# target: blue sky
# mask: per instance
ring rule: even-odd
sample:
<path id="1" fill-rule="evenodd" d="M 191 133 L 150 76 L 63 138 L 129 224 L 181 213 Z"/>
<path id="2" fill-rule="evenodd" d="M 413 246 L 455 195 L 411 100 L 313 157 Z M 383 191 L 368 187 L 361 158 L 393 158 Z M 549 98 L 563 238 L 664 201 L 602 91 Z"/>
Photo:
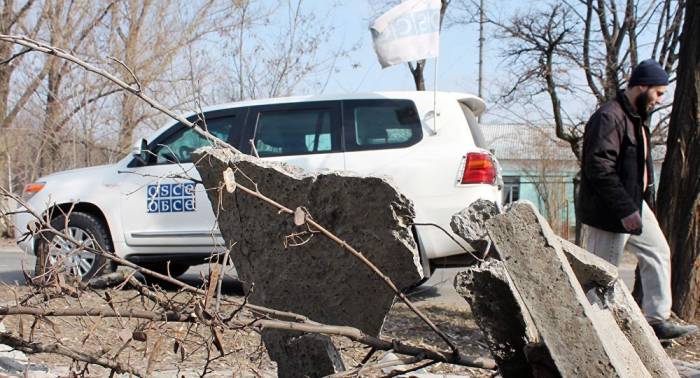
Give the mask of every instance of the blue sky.
<path id="1" fill-rule="evenodd" d="M 361 0 L 337 2 L 333 8 L 329 2 L 315 0 L 305 2 L 306 6 L 326 12 L 335 30 L 331 38 L 330 46 L 350 45 L 358 42 L 361 47 L 350 56 L 350 62 L 355 64 L 354 68 L 348 64 L 338 64 L 339 72 L 331 76 L 324 93 L 344 93 L 399 90 L 415 90 L 414 82 L 406 64 L 401 64 L 382 69 L 374 53 L 369 26 L 372 20 L 382 13 L 382 9 L 388 9 L 383 0 Z M 441 42 L 438 66 L 437 89 L 443 91 L 454 91 L 478 94 L 478 52 L 479 27 L 477 23 L 459 25 L 452 23 L 441 31 Z M 493 28 L 487 24 L 485 32 L 484 97 L 488 104 L 493 105 L 492 99 L 498 94 L 502 82 L 506 79 L 502 59 L 499 55 L 498 41 L 493 38 Z M 486 1 L 486 9 L 492 17 L 506 18 L 516 10 L 530 8 L 541 3 L 532 1 L 518 2 L 511 0 Z M 485 115 L 484 122 L 516 122 L 506 114 L 500 113 L 492 105 Z M 434 71 L 436 59 L 429 59 L 425 74 L 427 90 L 435 89 Z M 544 98 L 542 106 L 546 108 L 548 99 Z M 456 8 L 448 8 L 448 12 L 457 12 Z"/>
<path id="2" fill-rule="evenodd" d="M 337 72 L 331 75 L 323 93 L 344 93 L 399 90 L 415 90 L 413 79 L 405 63 L 382 69 L 374 53 L 369 26 L 371 22 L 389 8 L 389 3 L 398 4 L 399 0 L 305 0 L 304 6 L 315 11 L 323 21 L 335 28 L 325 49 L 329 52 L 342 46 L 346 47 L 358 43 L 360 47 L 350 55 L 349 60 L 337 64 Z M 478 90 L 478 53 L 479 23 L 461 24 L 448 23 L 442 30 L 437 82 L 437 89 L 443 91 L 455 91 L 476 94 Z M 503 41 L 494 38 L 494 26 L 486 24 L 485 38 L 484 93 L 482 97 L 487 101 L 487 112 L 483 120 L 488 123 L 523 122 L 523 118 L 536 123 L 551 123 L 549 112 L 551 105 L 549 97 L 545 95 L 538 95 L 533 104 L 526 109 L 516 105 L 498 108 L 495 103 L 497 97 L 513 78 L 509 77 L 507 64 L 500 55 Z M 584 89 L 574 96 L 560 93 L 563 107 L 573 119 L 586 119 L 594 111 L 595 101 L 591 95 L 586 95 L 586 85 L 582 73 L 573 72 L 572 84 Z M 521 12 L 547 5 L 544 1 L 520 0 L 485 0 L 487 13 L 493 18 L 505 20 L 517 12 Z M 435 59 L 429 59 L 425 75 L 427 90 L 436 88 L 434 77 Z M 448 17 L 461 13 L 457 6 L 460 0 L 453 0 L 448 9 Z M 471 4 L 471 0 L 462 0 L 461 3 Z M 644 50 L 646 45 L 642 42 L 639 49 Z M 326 81 L 325 76 L 318 81 Z"/>
<path id="3" fill-rule="evenodd" d="M 325 91 L 331 93 L 359 92 L 383 90 L 414 90 L 413 80 L 405 64 L 398 65 L 382 69 L 377 60 L 372 45 L 369 24 L 376 14 L 373 8 L 377 8 L 376 2 L 370 2 L 366 0 L 358 0 L 343 3 L 330 12 L 337 14 L 333 18 L 338 21 L 332 43 L 357 41 L 361 43 L 359 50 L 352 55 L 352 61 L 360 65 L 355 69 L 344 67 L 338 75 L 333 75 Z M 438 70 L 438 89 L 477 93 L 478 59 L 478 25 L 454 25 L 441 33 L 441 51 Z M 435 59 L 430 59 L 426 74 L 427 85 L 430 90 L 434 87 L 434 75 Z M 492 67 L 496 64 L 494 55 L 489 63 Z"/>

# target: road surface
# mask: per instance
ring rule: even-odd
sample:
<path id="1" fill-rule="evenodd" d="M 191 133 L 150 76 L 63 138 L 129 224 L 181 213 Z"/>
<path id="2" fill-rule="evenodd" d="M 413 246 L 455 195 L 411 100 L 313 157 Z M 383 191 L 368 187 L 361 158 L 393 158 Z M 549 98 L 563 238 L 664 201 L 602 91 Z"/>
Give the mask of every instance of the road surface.
<path id="1" fill-rule="evenodd" d="M 445 268 L 436 270 L 433 275 L 427 282 L 410 293 L 410 298 L 419 303 L 451 305 L 458 307 L 466 306 L 466 302 L 457 294 L 452 285 L 455 275 L 464 268 Z M 25 282 L 23 270 L 30 274 L 34 270 L 35 258 L 20 251 L 11 240 L 0 239 L 0 282 L 11 284 L 17 283 L 21 285 Z M 180 279 L 194 286 L 200 286 L 202 282 L 201 277 L 207 277 L 208 268 L 206 264 L 193 267 Z M 621 271 L 622 278 L 628 286 L 632 287 L 634 265 L 636 261 L 634 257 L 626 254 Z M 224 292 L 228 294 L 242 294 L 240 283 L 233 279 L 227 278 L 223 287 Z"/>

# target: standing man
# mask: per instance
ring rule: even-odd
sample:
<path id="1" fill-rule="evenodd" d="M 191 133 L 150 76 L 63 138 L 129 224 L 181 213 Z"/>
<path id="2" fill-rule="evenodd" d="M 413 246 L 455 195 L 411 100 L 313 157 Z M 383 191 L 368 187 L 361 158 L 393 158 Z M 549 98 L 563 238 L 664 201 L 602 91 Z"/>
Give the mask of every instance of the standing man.
<path id="1" fill-rule="evenodd" d="M 618 267 L 625 248 L 629 248 L 638 258 L 643 293 L 642 310 L 659 339 L 670 339 L 696 332 L 698 327 L 678 324 L 670 322 L 671 309 L 670 248 L 653 212 L 654 202 L 654 178 L 648 126 L 650 114 L 666 92 L 669 81 L 668 75 L 656 61 L 650 59 L 642 62 L 633 70 L 626 90 L 619 92 L 616 98 L 602 105 L 592 116 L 586 125 L 583 142 L 581 186 L 577 200 L 577 215 L 584 226 L 583 247 Z"/>

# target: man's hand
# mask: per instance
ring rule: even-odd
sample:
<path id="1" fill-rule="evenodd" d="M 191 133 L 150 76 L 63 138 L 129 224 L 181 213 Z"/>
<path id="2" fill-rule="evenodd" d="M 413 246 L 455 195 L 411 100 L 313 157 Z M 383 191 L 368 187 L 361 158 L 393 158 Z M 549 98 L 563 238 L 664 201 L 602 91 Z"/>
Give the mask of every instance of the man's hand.
<path id="1" fill-rule="evenodd" d="M 626 217 L 621 219 L 621 222 L 625 230 L 629 232 L 639 231 L 642 227 L 642 222 L 639 211 L 636 211 L 630 215 Z"/>

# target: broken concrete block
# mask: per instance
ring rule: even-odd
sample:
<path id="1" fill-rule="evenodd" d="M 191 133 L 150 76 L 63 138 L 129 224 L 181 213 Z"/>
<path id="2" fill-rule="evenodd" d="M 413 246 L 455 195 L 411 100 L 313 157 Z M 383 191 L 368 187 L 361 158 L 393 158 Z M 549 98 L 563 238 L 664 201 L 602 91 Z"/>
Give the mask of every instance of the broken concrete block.
<path id="1" fill-rule="evenodd" d="M 537 343 L 531 343 L 525 346 L 525 354 L 530 365 L 530 369 L 532 373 L 532 376 L 539 378 L 560 378 L 561 376 L 545 344 L 541 342 Z"/>
<path id="2" fill-rule="evenodd" d="M 483 252 L 487 246 L 487 232 L 485 226 L 485 222 L 500 212 L 498 206 L 493 202 L 482 199 L 478 199 L 469 206 L 458 213 L 452 216 L 450 225 L 453 231 L 457 235 L 467 242 L 470 247 L 475 251 L 479 252 Z"/>
<path id="3" fill-rule="evenodd" d="M 634 348 L 621 330 L 610 312 L 605 309 L 601 303 L 593 303 L 586 315 L 592 320 L 599 337 L 604 342 L 603 344 L 609 356 L 611 356 L 611 361 L 620 376 L 629 377 L 651 377 L 651 374 L 646 369 Z"/>
<path id="4" fill-rule="evenodd" d="M 277 361 L 279 377 L 319 377 L 344 371 L 345 367 L 341 357 L 332 342 L 330 337 L 325 335 L 296 333 L 292 335 L 288 332 L 277 330 L 263 330 L 263 339 L 269 351 L 275 354 L 273 360 Z M 284 356 L 293 356 L 293 358 L 284 358 Z"/>
<path id="5" fill-rule="evenodd" d="M 339 245 L 311 229 L 303 221 L 295 223 L 293 218 L 257 198 L 243 192 L 240 186 L 253 189 L 292 209 L 299 207 L 307 208 L 314 220 L 360 251 L 402 289 L 417 283 L 422 277 L 417 248 L 410 227 L 414 214 L 412 203 L 384 179 L 343 175 L 338 173 L 310 174 L 287 164 L 262 160 L 228 150 L 207 148 L 197 151 L 197 167 L 206 188 L 223 188 L 223 172 L 231 166 L 238 187 L 229 185 L 233 192 L 212 190 L 207 191 L 223 237 L 228 245 L 233 245 L 231 256 L 240 279 L 246 283 L 250 303 L 301 314 L 322 323 L 355 327 L 370 335 L 377 336 L 396 295 L 369 268 Z M 296 356 L 285 356 L 285 350 L 274 351 L 278 343 L 267 343 L 270 355 L 281 366 L 287 366 L 281 359 L 292 359 Z M 284 342 L 297 335 L 286 333 Z M 328 362 L 334 359 L 333 353 L 326 353 Z M 297 371 L 298 376 L 304 376 L 304 371 Z"/>
<path id="6" fill-rule="evenodd" d="M 679 377 L 678 373 L 675 368 L 672 361 L 663 349 L 656 336 L 625 284 L 620 280 L 616 280 L 611 288 L 602 289 L 602 299 L 604 304 L 613 315 L 619 327 L 633 346 L 647 370 L 655 377 Z"/>
<path id="7" fill-rule="evenodd" d="M 454 232 L 463 239 L 476 251 L 485 251 L 488 237 L 485 222 L 501 212 L 498 206 L 492 202 L 480 199 L 458 213 L 454 214 L 451 220 L 451 227 Z M 606 286 L 610 286 L 619 275 L 615 266 L 566 240 L 556 236 L 561 243 L 564 252 L 582 286 L 589 287 L 594 284 Z"/>
<path id="8" fill-rule="evenodd" d="M 501 374 L 504 378 L 515 377 L 532 377 L 530 364 L 527 359 L 525 352 L 526 344 L 537 342 L 537 331 L 531 319 L 513 286 L 504 267 L 503 262 L 495 260 L 489 260 L 456 275 L 454 282 L 455 289 L 469 304 L 473 315 L 479 327 L 484 334 L 485 340 L 495 359 Z"/>
<path id="9" fill-rule="evenodd" d="M 593 285 L 598 285 L 608 287 L 614 284 L 619 275 L 616 267 L 603 259 L 572 243 L 564 239 L 559 238 L 563 251 L 567 258 L 580 284 L 585 288 L 587 288 Z"/>
<path id="10" fill-rule="evenodd" d="M 617 326 L 614 321 L 596 315 L 562 250 L 561 242 L 531 203 L 520 202 L 513 205 L 510 210 L 487 221 L 488 234 L 529 312 L 562 377 L 600 376 L 615 377 L 646 377 L 650 375 L 631 346 L 622 348 L 616 343 L 611 342 L 606 331 Z M 636 359 L 637 363 L 630 363 Z"/>

